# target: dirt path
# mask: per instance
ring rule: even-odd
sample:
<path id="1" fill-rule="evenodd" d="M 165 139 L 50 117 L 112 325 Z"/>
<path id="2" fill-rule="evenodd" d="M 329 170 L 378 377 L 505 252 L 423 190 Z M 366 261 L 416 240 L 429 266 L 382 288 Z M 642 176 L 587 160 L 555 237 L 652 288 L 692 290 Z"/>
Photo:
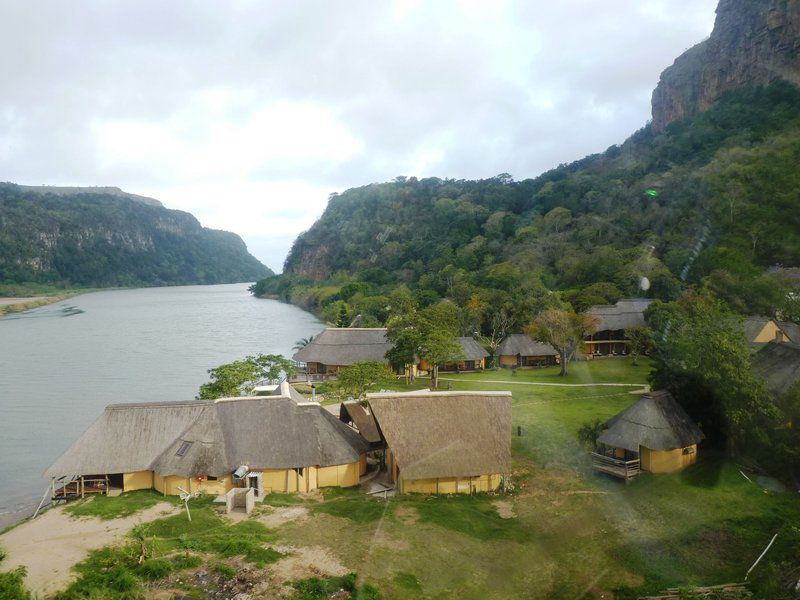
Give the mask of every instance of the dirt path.
<path id="1" fill-rule="evenodd" d="M 75 519 L 63 512 L 63 506 L 45 512 L 35 520 L 26 522 L 0 536 L 0 545 L 8 554 L 2 565 L 4 571 L 21 566 L 27 567 L 26 585 L 36 594 L 45 595 L 52 594 L 64 588 L 72 578 L 72 567 L 86 557 L 89 551 L 100 548 L 119 540 L 133 527 L 141 522 L 152 520 L 166 513 L 174 513 L 179 509 L 169 503 L 161 503 L 126 518 L 103 520 L 94 517 Z"/>
<path id="2" fill-rule="evenodd" d="M 645 393 L 650 391 L 649 384 L 641 383 L 563 383 L 541 382 L 501 380 L 486 380 L 482 379 L 473 381 L 477 383 L 492 383 L 503 384 L 526 385 L 560 387 L 634 387 L 643 389 Z M 446 378 L 440 377 L 440 381 L 449 381 L 472 382 L 473 380 Z"/>

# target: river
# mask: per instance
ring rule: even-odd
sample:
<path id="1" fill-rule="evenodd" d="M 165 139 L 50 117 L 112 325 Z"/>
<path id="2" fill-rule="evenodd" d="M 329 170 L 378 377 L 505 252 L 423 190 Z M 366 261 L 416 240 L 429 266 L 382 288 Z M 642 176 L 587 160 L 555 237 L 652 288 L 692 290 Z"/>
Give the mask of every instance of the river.
<path id="1" fill-rule="evenodd" d="M 312 315 L 296 307 L 271 300 L 256 299 L 247 292 L 248 283 L 103 291 L 86 294 L 33 310 L 0 318 L 0 529 L 26 511 L 33 511 L 47 484 L 41 473 L 98 417 L 107 404 L 125 402 L 193 400 L 201 384 L 208 380 L 207 369 L 255 353 L 290 355 L 297 340 L 317 333 L 325 326 Z"/>

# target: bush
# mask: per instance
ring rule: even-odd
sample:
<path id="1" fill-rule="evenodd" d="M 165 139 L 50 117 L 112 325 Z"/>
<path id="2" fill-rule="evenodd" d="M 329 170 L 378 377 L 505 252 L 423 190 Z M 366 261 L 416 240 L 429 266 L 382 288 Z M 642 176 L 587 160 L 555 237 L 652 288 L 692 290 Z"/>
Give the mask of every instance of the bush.
<path id="1" fill-rule="evenodd" d="M 236 569 L 230 566 L 223 563 L 217 563 L 213 568 L 214 572 L 226 579 L 233 579 L 236 575 Z"/>
<path id="2" fill-rule="evenodd" d="M 147 559 L 136 569 L 136 573 L 141 577 L 148 580 L 157 580 L 167 576 L 173 571 L 175 567 L 173 563 L 164 559 Z"/>
<path id="3" fill-rule="evenodd" d="M 20 567 L 15 570 L 8 572 L 0 573 L 0 598 L 5 598 L 17 600 L 27 600 L 31 598 L 30 592 L 25 589 L 24 580 L 26 573 L 25 567 Z"/>

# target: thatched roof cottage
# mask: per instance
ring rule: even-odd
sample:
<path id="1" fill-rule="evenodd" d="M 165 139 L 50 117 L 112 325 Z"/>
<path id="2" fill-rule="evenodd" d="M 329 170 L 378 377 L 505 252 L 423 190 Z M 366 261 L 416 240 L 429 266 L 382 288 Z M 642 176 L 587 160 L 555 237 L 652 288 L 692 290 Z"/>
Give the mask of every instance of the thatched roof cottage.
<path id="1" fill-rule="evenodd" d="M 697 461 L 697 445 L 705 436 L 668 391 L 655 391 L 644 395 L 640 400 L 608 421 L 607 429 L 597 438 L 602 450 L 593 454 L 595 470 L 627 478 L 635 476 L 640 470 L 661 473 L 677 471 Z"/>
<path id="2" fill-rule="evenodd" d="M 637 299 L 622 299 L 612 305 L 595 305 L 586 310 L 587 314 L 598 319 L 598 325 L 595 333 L 585 339 L 586 353 L 592 355 L 604 355 L 627 354 L 629 342 L 626 336 L 626 330 L 636 326 L 646 326 L 644 312 L 653 301 L 649 299 L 635 298 Z"/>
<path id="3" fill-rule="evenodd" d="M 753 369 L 756 374 L 764 379 L 768 390 L 779 399 L 789 393 L 800 381 L 800 344 L 771 342 L 762 347 L 753 357 Z"/>
<path id="4" fill-rule="evenodd" d="M 505 477 L 511 472 L 511 392 L 442 392 L 418 391 L 406 393 L 386 393 L 368 394 L 368 402 L 386 446 L 386 465 L 392 480 L 400 493 L 471 493 L 496 490 L 503 486 Z"/>
<path id="5" fill-rule="evenodd" d="M 292 358 L 296 361 L 305 363 L 308 374 L 336 374 L 341 367 L 345 367 L 361 361 L 377 361 L 386 362 L 385 353 L 392 348 L 392 343 L 386 338 L 387 328 L 327 328 L 319 334 L 308 344 L 296 352 Z"/>
<path id="6" fill-rule="evenodd" d="M 61 490 L 66 497 L 92 492 L 107 493 L 112 490 L 154 489 L 166 495 L 181 494 L 181 487 L 186 491 L 222 494 L 234 487 L 254 487 L 257 493 L 307 491 L 326 486 L 355 486 L 365 470 L 368 445 L 364 439 L 317 403 L 298 402 L 289 395 L 288 384 L 283 382 L 280 395 L 221 399 L 213 401 L 161 402 L 110 405 L 79 439 L 47 469 L 46 475 L 67 485 Z"/>
<path id="7" fill-rule="evenodd" d="M 533 340 L 532 336 L 525 334 L 510 334 L 504 338 L 498 348 L 499 366 L 515 368 L 520 367 L 548 366 L 557 364 L 558 352 L 551 345 Z"/>

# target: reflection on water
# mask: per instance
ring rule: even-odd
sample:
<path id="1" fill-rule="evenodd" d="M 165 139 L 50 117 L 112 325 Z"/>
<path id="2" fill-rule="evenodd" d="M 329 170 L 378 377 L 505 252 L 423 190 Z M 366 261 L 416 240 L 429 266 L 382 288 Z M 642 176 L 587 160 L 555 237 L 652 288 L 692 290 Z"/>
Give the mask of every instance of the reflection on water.
<path id="1" fill-rule="evenodd" d="M 200 384 L 207 380 L 207 369 L 256 352 L 291 355 L 295 341 L 317 333 L 324 326 L 312 315 L 287 304 L 253 298 L 247 291 L 247 284 L 228 285 L 138 289 L 99 292 L 75 297 L 63 302 L 0 318 L 0 417 L 3 428 L 0 443 L 0 512 L 37 502 L 47 484 L 41 475 L 45 468 L 97 418 L 105 405 L 116 402 L 187 400 L 195 397 Z"/>

